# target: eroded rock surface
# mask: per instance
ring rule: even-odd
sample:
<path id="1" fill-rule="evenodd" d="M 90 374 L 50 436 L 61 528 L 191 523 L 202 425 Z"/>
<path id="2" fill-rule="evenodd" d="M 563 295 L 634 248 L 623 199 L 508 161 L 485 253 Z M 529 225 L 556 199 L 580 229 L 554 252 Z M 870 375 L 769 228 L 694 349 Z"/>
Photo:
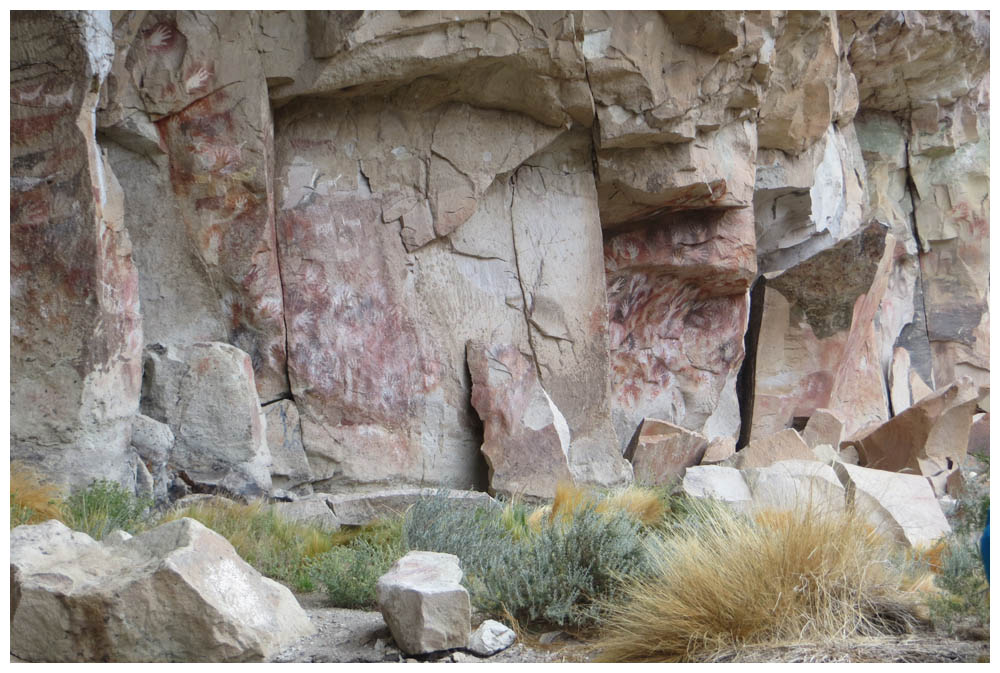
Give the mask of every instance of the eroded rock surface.
<path id="1" fill-rule="evenodd" d="M 295 495 L 440 487 L 487 490 L 497 424 L 477 405 L 467 343 L 512 348 L 549 402 L 525 406 L 565 421 L 566 437 L 540 430 L 549 446 L 516 471 L 600 486 L 622 485 L 633 477 L 623 454 L 644 418 L 657 418 L 715 443 L 706 462 L 726 461 L 730 449 L 795 428 L 832 461 L 843 439 L 858 438 L 966 375 L 987 392 L 989 367 L 989 13 L 984 11 L 756 10 L 579 11 L 394 10 L 244 11 L 117 10 L 110 12 L 16 12 L 11 30 L 11 453 L 69 485 L 104 476 L 160 498 L 190 489 Z M 166 407 L 220 411 L 216 385 L 183 389 L 198 399 L 140 399 L 142 348 L 157 344 L 183 353 L 202 343 L 225 344 L 246 354 L 253 390 L 232 394 L 242 411 L 168 422 Z M 165 464 L 136 414 L 141 410 L 176 435 Z M 264 405 L 267 442 L 254 434 L 251 407 Z M 935 484 L 954 478 L 938 469 Z"/>

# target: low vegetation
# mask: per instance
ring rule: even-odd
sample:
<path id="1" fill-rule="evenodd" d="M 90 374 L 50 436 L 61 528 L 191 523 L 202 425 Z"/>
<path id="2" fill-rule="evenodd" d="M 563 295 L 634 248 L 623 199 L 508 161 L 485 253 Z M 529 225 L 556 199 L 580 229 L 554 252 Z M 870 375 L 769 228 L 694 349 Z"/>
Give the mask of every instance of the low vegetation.
<path id="1" fill-rule="evenodd" d="M 156 514 L 148 501 L 136 498 L 114 483 L 99 481 L 65 496 L 24 465 L 11 464 L 11 527 L 55 518 L 98 539 L 119 528 L 135 534 L 170 519 L 190 516 L 227 538 L 242 557 L 260 572 L 301 592 L 323 590 L 333 606 L 374 609 L 376 580 L 408 550 L 442 551 L 460 557 L 473 604 L 483 613 L 523 628 L 562 628 L 597 636 L 596 651 L 606 661 L 700 661 L 745 659 L 770 648 L 886 637 L 909 630 L 927 610 L 939 631 L 972 624 L 989 629 L 989 595 L 976 544 L 990 506 L 988 488 L 970 481 L 951 520 L 955 533 L 934 548 L 908 556 L 857 517 L 808 511 L 743 515 L 723 506 L 635 487 L 615 492 L 600 492 L 561 485 L 552 504 L 535 508 L 516 500 L 489 507 L 461 505 L 443 496 L 421 499 L 401 517 L 337 531 L 315 524 L 289 521 L 263 502 L 241 504 L 219 498 Z"/>
<path id="2" fill-rule="evenodd" d="M 613 598 L 622 578 L 642 572 L 647 559 L 643 543 L 647 529 L 640 518 L 659 519 L 663 509 L 644 499 L 641 506 L 631 507 L 631 498 L 604 498 L 561 487 L 560 496 L 550 508 L 532 510 L 516 501 L 499 508 L 457 508 L 444 497 L 426 499 L 409 508 L 403 528 L 407 548 L 455 554 L 461 559 L 467 585 L 475 606 L 496 618 L 507 614 L 525 625 L 539 622 L 566 627 L 588 627 L 599 622 L 601 602 Z"/>
<path id="3" fill-rule="evenodd" d="M 11 462 L 10 467 L 10 528 L 25 524 L 36 524 L 51 519 L 62 519 L 61 495 L 58 489 L 51 485 L 43 482 L 36 471 L 18 462 Z"/>
<path id="4" fill-rule="evenodd" d="M 279 514 L 262 501 L 245 504 L 228 501 L 219 498 L 168 512 L 163 521 L 186 517 L 193 518 L 226 538 L 244 560 L 264 575 L 287 584 L 297 591 L 312 591 L 317 587 L 309 568 L 313 560 L 331 549 L 334 545 L 333 531 L 316 524 L 291 521 Z"/>
<path id="5" fill-rule="evenodd" d="M 979 541 L 987 521 L 990 504 L 989 485 L 987 481 L 967 478 L 955 511 L 949 518 L 953 531 L 944 541 L 937 564 L 935 583 L 938 591 L 929 601 L 931 619 L 938 630 L 953 634 L 961 629 L 977 628 L 989 633 L 989 589 L 979 549 Z M 989 458 L 980 456 L 979 460 L 985 463 L 988 474 Z"/>
<path id="6" fill-rule="evenodd" d="M 669 534 L 650 537 L 652 572 L 630 579 L 619 600 L 608 605 L 604 631 L 599 646 L 605 661 L 710 661 L 718 652 L 782 643 L 812 642 L 904 632 L 914 623 L 918 597 L 902 587 L 912 583 L 913 566 L 904 562 L 896 547 L 855 516 L 800 511 L 743 516 L 724 506 L 698 502 L 688 505 L 688 516 L 674 525 Z"/>
<path id="7" fill-rule="evenodd" d="M 308 565 L 308 572 L 313 581 L 325 590 L 328 598 L 334 606 L 349 608 L 373 608 L 376 604 L 376 583 L 379 577 L 387 572 L 393 563 L 406 553 L 402 538 L 402 519 L 380 522 L 339 533 L 335 539 L 336 545 L 324 553 L 317 556 Z"/>

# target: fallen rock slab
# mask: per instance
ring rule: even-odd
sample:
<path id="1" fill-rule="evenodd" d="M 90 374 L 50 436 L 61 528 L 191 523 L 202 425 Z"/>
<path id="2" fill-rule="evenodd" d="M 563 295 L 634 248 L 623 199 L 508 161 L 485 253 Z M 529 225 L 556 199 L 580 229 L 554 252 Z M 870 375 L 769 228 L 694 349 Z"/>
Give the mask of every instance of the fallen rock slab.
<path id="1" fill-rule="evenodd" d="M 413 551 L 397 561 L 378 581 L 376 588 L 378 606 L 399 648 L 407 654 L 422 654 L 454 648 L 464 647 L 468 644 L 471 628 L 471 605 L 468 591 L 460 584 L 463 574 L 458 557 L 454 555 L 421 551 Z"/>
<path id="2" fill-rule="evenodd" d="M 740 508 L 745 508 L 749 506 L 752 495 L 741 471 L 735 468 L 721 465 L 704 465 L 687 468 L 682 481 L 682 490 L 689 496 L 697 498 L 712 498 L 732 504 Z"/>
<path id="3" fill-rule="evenodd" d="M 494 620 L 484 620 L 469 638 L 468 650 L 481 657 L 490 656 L 507 648 L 515 642 L 516 638 L 515 632 L 504 624 Z"/>
<path id="4" fill-rule="evenodd" d="M 877 529 L 904 544 L 914 547 L 928 547 L 951 530 L 931 485 L 926 478 L 920 475 L 891 472 L 837 462 L 833 467 L 847 492 L 848 501 Z"/>
<path id="5" fill-rule="evenodd" d="M 20 526 L 11 531 L 12 606 L 11 653 L 24 660 L 51 662 L 243 662 L 264 660 L 314 630 L 308 618 L 288 589 L 260 574 L 240 558 L 227 540 L 194 520 L 183 517 L 126 540 L 119 536 L 112 545 L 104 545 L 53 520 L 34 526 Z"/>
<path id="6" fill-rule="evenodd" d="M 472 381 L 472 403 L 483 422 L 484 441 L 481 450 L 489 465 L 491 493 L 509 496 L 517 495 L 532 498 L 554 498 L 557 483 L 573 481 L 569 463 L 570 430 L 565 418 L 541 385 L 535 363 L 512 345 L 471 342 L 467 346 L 467 360 Z"/>
<path id="7" fill-rule="evenodd" d="M 851 439 L 849 444 L 857 449 L 861 466 L 896 472 L 907 469 L 927 476 L 963 463 L 967 452 L 971 427 L 977 403 L 978 391 L 970 379 L 964 378 L 918 401 L 888 421 Z"/>
<path id="8" fill-rule="evenodd" d="M 744 448 L 736 453 L 732 461 L 732 466 L 742 469 L 764 467 L 783 460 L 817 460 L 809 447 L 796 430 L 788 428 L 773 435 L 752 441 Z"/>
<path id="9" fill-rule="evenodd" d="M 709 443 L 708 439 L 700 434 L 662 420 L 645 418 L 637 435 L 626 449 L 625 458 L 632 463 L 636 483 L 646 486 L 656 486 L 668 484 L 680 478 L 687 467 L 697 465 L 702 461 Z"/>
<path id="10" fill-rule="evenodd" d="M 490 507 L 499 506 L 498 502 L 485 492 L 453 489 L 415 488 L 405 488 L 363 493 L 342 494 L 338 495 L 316 494 L 315 498 L 324 498 L 340 525 L 361 526 L 382 518 L 402 515 L 409 506 L 422 499 L 437 496 L 447 497 L 455 507 Z"/>
<path id="11" fill-rule="evenodd" d="M 271 505 L 272 509 L 286 519 L 297 522 L 308 523 L 321 526 L 333 531 L 340 529 L 340 522 L 329 505 L 325 494 L 315 494 L 289 502 L 277 502 Z"/>
<path id="12" fill-rule="evenodd" d="M 805 508 L 814 513 L 841 513 L 845 507 L 845 490 L 831 465 L 812 460 L 784 460 L 763 468 L 752 468 L 741 471 L 751 494 L 752 508 L 756 511 L 785 511 Z"/>

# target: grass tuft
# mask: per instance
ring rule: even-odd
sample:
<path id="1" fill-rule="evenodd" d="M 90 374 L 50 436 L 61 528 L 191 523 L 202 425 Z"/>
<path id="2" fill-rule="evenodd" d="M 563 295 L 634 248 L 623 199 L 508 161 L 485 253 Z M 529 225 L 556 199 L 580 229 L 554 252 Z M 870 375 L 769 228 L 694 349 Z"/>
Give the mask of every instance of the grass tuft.
<path id="1" fill-rule="evenodd" d="M 675 523 L 669 534 L 651 537 L 652 570 L 648 575 L 635 577 L 623 591 L 623 599 L 608 605 L 604 631 L 599 643 L 602 661 L 694 661 L 711 659 L 719 651 L 779 643 L 828 640 L 906 632 L 914 621 L 915 596 L 900 589 L 907 580 L 907 570 L 890 559 L 900 556 L 892 542 L 877 535 L 868 525 L 849 514 L 819 513 L 807 509 L 790 513 L 769 513 L 747 518 L 716 502 L 687 502 L 688 517 Z"/>
<path id="2" fill-rule="evenodd" d="M 61 494 L 58 488 L 51 484 L 45 483 L 37 471 L 30 467 L 19 462 L 11 462 L 10 467 L 10 528 L 25 524 L 36 524 L 52 519 L 62 520 Z"/>
<path id="3" fill-rule="evenodd" d="M 153 501 L 139 498 L 116 482 L 105 480 L 97 480 L 86 488 L 74 491 L 64 502 L 62 508 L 62 519 L 69 528 L 86 533 L 96 540 L 102 540 L 108 533 L 119 529 L 134 534 L 146 529 L 150 523 L 147 516 Z"/>

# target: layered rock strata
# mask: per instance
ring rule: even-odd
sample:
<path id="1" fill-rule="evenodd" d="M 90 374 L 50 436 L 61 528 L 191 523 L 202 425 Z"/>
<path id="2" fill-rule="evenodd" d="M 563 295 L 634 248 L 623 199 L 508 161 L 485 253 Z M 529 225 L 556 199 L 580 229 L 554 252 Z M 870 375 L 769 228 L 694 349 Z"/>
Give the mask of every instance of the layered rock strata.
<path id="1" fill-rule="evenodd" d="M 11 433 L 12 455 L 36 464 L 53 480 L 80 485 L 104 476 L 163 498 L 171 474 L 186 473 L 190 488 L 259 493 L 434 487 L 490 489 L 504 493 L 502 464 L 534 432 L 545 434 L 547 482 L 530 486 L 541 496 L 559 479 L 610 486 L 633 478 L 624 452 L 644 419 L 659 419 L 713 443 L 713 461 L 789 428 L 805 432 L 811 448 L 856 438 L 966 375 L 987 392 L 989 366 L 989 12 L 801 11 L 138 11 L 13 13 L 11 33 Z M 230 346 L 254 389 L 232 394 L 243 411 L 214 422 L 212 395 L 169 402 L 197 416 L 211 447 L 141 393 L 143 348 L 156 343 L 182 354 L 199 342 Z M 140 409 L 175 435 L 153 441 Z M 246 395 L 265 410 L 257 427 L 243 404 Z M 526 452 L 517 473 L 546 471 Z"/>

